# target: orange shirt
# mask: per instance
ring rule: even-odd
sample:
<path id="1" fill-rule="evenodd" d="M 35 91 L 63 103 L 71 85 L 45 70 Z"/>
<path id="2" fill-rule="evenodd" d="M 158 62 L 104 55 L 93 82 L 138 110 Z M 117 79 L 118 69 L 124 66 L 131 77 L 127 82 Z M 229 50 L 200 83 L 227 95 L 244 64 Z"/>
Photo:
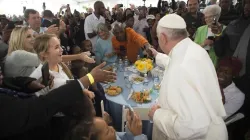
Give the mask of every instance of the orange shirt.
<path id="1" fill-rule="evenodd" d="M 142 46 L 143 48 L 145 44 L 149 42 L 144 38 L 144 37 L 137 33 L 132 29 L 130 28 L 126 28 L 126 35 L 127 41 L 125 42 L 120 42 L 115 38 L 117 37 L 113 36 L 112 41 L 112 45 L 117 54 L 121 53 L 120 52 L 120 46 L 124 46 L 126 48 L 127 52 L 127 54 L 126 54 L 128 58 L 131 62 L 135 62 L 139 53 L 139 50 Z"/>

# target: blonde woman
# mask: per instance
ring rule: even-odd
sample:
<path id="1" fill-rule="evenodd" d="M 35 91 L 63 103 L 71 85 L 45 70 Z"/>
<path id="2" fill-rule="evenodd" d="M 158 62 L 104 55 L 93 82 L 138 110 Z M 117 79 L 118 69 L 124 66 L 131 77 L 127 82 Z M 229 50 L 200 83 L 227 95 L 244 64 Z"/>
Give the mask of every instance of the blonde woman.
<path id="1" fill-rule="evenodd" d="M 37 56 L 34 52 L 33 48 L 34 40 L 33 34 L 33 30 L 28 28 L 29 27 L 17 27 L 13 29 L 13 30 L 10 37 L 9 44 L 8 55 L 7 55 L 5 64 L 4 68 L 5 76 L 8 77 L 25 76 L 29 76 L 35 69 L 40 63 L 40 62 Z"/>
<path id="2" fill-rule="evenodd" d="M 40 61 L 37 55 L 34 51 L 33 47 L 34 43 L 33 30 L 27 27 L 17 27 L 12 31 L 11 36 L 9 42 L 9 48 L 7 58 L 6 56 L 5 69 L 4 67 L 5 76 L 9 77 L 24 76 L 29 76 L 35 69 L 40 63 Z M 62 58 L 64 62 L 75 60 L 81 60 L 90 63 L 92 63 L 96 62 L 92 59 L 88 57 L 89 53 L 80 53 L 82 54 L 72 55 L 64 55 Z"/>
<path id="3" fill-rule="evenodd" d="M 57 88 L 65 84 L 67 80 L 73 79 L 73 77 L 70 70 L 69 69 L 63 62 L 62 64 L 62 56 L 63 50 L 60 46 L 60 42 L 56 35 L 50 34 L 45 34 L 40 36 L 39 36 L 35 39 L 34 48 L 35 51 L 39 58 L 41 62 L 41 64 L 34 70 L 30 76 L 30 77 L 34 78 L 39 79 L 42 77 L 42 71 L 41 73 L 42 63 L 44 62 L 48 62 L 49 66 L 49 71 L 52 76 L 54 76 L 54 84 L 52 88 L 53 89 Z"/>

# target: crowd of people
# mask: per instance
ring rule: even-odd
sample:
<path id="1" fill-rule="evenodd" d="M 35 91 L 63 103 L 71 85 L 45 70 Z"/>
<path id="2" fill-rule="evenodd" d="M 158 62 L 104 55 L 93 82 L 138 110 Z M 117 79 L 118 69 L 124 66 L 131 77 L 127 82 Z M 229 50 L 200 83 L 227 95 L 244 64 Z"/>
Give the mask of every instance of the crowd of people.
<path id="1" fill-rule="evenodd" d="M 113 81 L 117 78 L 115 73 L 109 71 L 101 70 L 107 65 L 115 63 L 120 59 L 127 58 L 132 64 L 140 57 L 155 57 L 156 64 L 166 69 L 161 86 L 158 105 L 152 107 L 148 116 L 154 121 L 153 139 L 157 140 L 170 139 L 186 139 L 227 140 L 225 126 L 216 127 L 209 124 L 222 124 L 223 120 L 239 112 L 244 113 L 245 118 L 241 120 L 236 130 L 232 131 L 228 129 L 229 139 L 242 140 L 250 125 L 249 117 L 250 71 L 250 0 L 245 0 L 234 6 L 231 0 L 221 0 L 217 3 L 212 1 L 207 5 L 197 0 L 191 0 L 168 4 L 168 2 L 159 0 L 158 7 L 133 6 L 124 10 L 119 4 L 110 10 L 102 1 L 96 1 L 93 9 L 89 8 L 87 13 L 81 13 L 77 11 L 72 12 L 70 5 L 60 8 L 58 13 L 52 13 L 49 9 L 40 13 L 34 9 L 26 9 L 20 21 L 8 19 L 5 15 L 0 15 L 0 66 L 1 70 L 0 83 L 0 139 L 7 140 L 17 139 L 66 140 L 130 140 L 134 139 L 141 140 L 151 139 L 142 133 L 142 122 L 139 115 L 135 113 L 127 112 L 127 128 L 125 133 L 118 132 L 110 125 L 108 112 L 104 117 L 101 108 L 101 101 L 107 102 L 103 88 L 100 83 Z M 43 85 L 43 64 L 48 64 L 50 76 L 48 85 Z M 177 95 L 170 95 L 169 92 L 180 93 Z M 191 82 L 196 88 L 189 87 Z M 177 85 L 181 87 L 177 89 L 172 89 Z M 216 136 L 216 131 L 221 134 Z"/>

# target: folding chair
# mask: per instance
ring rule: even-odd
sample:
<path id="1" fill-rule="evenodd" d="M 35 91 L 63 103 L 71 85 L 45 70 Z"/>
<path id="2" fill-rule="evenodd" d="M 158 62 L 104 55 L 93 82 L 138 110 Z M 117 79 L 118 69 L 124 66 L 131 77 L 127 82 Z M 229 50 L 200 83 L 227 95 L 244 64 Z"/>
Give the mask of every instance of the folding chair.
<path id="1" fill-rule="evenodd" d="M 244 114 L 240 113 L 238 113 L 234 115 L 229 117 L 228 118 L 224 120 L 226 125 L 228 126 L 229 125 L 239 120 L 244 118 L 245 117 Z"/>

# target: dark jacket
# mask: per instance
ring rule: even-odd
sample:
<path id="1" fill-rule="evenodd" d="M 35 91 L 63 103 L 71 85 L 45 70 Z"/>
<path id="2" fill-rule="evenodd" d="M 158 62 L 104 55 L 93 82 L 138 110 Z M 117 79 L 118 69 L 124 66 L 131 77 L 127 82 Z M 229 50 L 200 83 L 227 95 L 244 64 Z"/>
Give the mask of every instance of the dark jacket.
<path id="1" fill-rule="evenodd" d="M 3 65 L 4 67 L 5 58 L 8 52 L 8 45 L 3 42 L 0 40 L 0 66 L 2 69 L 0 70 L 4 70 L 4 68 Z"/>
<path id="2" fill-rule="evenodd" d="M 6 88 L 17 91 L 18 92 L 29 93 L 33 93 L 37 91 L 33 90 L 32 90 L 28 88 L 28 85 L 33 81 L 37 80 L 38 79 L 27 77 L 5 77 L 4 76 L 3 81 L 2 87 L 5 88 Z"/>
<path id="3" fill-rule="evenodd" d="M 197 18 L 193 17 L 190 13 L 185 14 L 183 17 L 184 21 L 185 20 L 187 27 L 187 29 L 190 35 L 190 37 L 193 37 L 194 34 L 197 29 L 205 24 L 204 21 L 204 14 L 200 12 L 197 12 Z"/>
<path id="4" fill-rule="evenodd" d="M 47 28 L 52 25 L 52 22 L 46 19 L 44 19 L 41 25 L 41 27 L 47 27 Z"/>
<path id="5" fill-rule="evenodd" d="M 250 21 L 249 19 L 247 20 L 242 17 L 243 18 L 240 18 L 231 22 L 224 31 L 222 35 L 214 44 L 214 48 L 216 55 L 220 58 L 224 57 L 225 56 L 233 56 L 234 52 L 236 49 L 241 37 L 246 29 L 250 23 Z M 246 59 L 246 74 L 250 76 L 250 39 L 248 45 L 248 50 Z"/>
<path id="6" fill-rule="evenodd" d="M 230 22 L 236 20 L 239 16 L 235 9 L 232 9 L 232 8 L 228 11 L 230 12 L 224 13 L 222 12 L 220 17 L 219 20 L 220 23 L 227 26 Z"/>
<path id="7" fill-rule="evenodd" d="M 52 91 L 46 96 L 40 96 L 39 98 L 35 98 L 21 99 L 5 95 L 6 94 L 0 94 L 0 139 L 3 140 L 44 140 L 48 140 L 50 136 L 49 120 L 58 112 L 59 112 L 64 108 L 70 106 L 76 102 L 81 101 L 84 95 L 83 95 L 81 87 L 78 81 L 74 81 L 59 88 Z"/>

